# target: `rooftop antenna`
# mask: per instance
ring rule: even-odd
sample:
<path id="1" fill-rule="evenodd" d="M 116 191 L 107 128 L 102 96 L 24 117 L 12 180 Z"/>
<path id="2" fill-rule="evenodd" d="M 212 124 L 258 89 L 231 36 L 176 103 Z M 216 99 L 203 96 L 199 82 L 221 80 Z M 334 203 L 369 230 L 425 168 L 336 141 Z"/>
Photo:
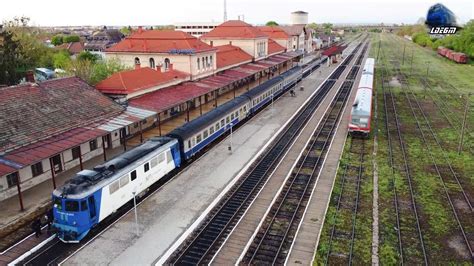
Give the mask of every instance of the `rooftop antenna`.
<path id="1" fill-rule="evenodd" d="M 227 21 L 227 15 L 226 4 L 226 0 L 224 0 L 224 22 Z"/>

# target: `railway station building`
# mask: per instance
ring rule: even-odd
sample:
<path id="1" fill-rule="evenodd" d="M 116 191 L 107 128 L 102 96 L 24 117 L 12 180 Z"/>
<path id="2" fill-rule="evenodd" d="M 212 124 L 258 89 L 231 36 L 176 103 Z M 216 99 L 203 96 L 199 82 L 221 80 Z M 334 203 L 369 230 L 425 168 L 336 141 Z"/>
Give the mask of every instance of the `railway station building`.
<path id="1" fill-rule="evenodd" d="M 78 166 L 82 169 L 85 162 L 93 158 L 103 155 L 103 159 L 107 160 L 107 151 L 121 146 L 126 136 L 133 133 L 129 129 L 146 122 L 148 118 L 156 113 L 133 107 L 124 107 L 104 95 L 81 79 L 74 77 L 70 77 L 35 83 L 32 82 L 10 87 L 0 88 L 0 112 L 2 116 L 0 130 L 0 201 L 19 194 L 20 208 L 24 209 L 21 197 L 22 192 L 46 181 L 50 182 L 51 191 L 59 184 L 56 179 L 57 175 Z"/>

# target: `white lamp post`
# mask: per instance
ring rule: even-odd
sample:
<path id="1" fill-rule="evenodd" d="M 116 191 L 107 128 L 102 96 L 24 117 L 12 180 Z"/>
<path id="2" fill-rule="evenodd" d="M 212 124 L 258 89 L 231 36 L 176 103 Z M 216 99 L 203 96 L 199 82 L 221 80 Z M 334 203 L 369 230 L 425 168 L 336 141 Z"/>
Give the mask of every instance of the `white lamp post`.
<path id="1" fill-rule="evenodd" d="M 230 126 L 230 144 L 229 149 L 232 154 L 233 142 L 232 144 L 233 136 L 233 124 L 231 121 Z"/>
<path id="2" fill-rule="evenodd" d="M 139 234 L 139 228 L 137 212 L 136 197 L 136 191 L 134 191 L 133 193 L 132 191 L 134 202 L 134 209 L 135 217 L 136 231 L 136 235 L 138 238 Z"/>

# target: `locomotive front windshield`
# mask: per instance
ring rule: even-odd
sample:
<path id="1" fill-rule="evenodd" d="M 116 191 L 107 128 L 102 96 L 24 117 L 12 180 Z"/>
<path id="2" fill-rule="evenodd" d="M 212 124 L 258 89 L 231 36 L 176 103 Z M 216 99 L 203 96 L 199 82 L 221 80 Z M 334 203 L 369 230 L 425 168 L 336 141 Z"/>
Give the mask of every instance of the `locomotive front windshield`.
<path id="1" fill-rule="evenodd" d="M 68 212 L 78 212 L 79 210 L 79 205 L 78 201 L 68 200 L 66 200 L 65 203 L 65 210 Z"/>

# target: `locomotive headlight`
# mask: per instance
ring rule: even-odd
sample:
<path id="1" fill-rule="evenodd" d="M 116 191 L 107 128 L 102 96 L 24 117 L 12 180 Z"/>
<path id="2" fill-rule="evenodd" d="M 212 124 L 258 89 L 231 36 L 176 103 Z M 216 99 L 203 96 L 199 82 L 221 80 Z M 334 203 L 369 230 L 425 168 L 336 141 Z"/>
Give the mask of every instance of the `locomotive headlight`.
<path id="1" fill-rule="evenodd" d="M 75 221 L 73 221 L 73 225 L 76 225 L 78 223 Z"/>

